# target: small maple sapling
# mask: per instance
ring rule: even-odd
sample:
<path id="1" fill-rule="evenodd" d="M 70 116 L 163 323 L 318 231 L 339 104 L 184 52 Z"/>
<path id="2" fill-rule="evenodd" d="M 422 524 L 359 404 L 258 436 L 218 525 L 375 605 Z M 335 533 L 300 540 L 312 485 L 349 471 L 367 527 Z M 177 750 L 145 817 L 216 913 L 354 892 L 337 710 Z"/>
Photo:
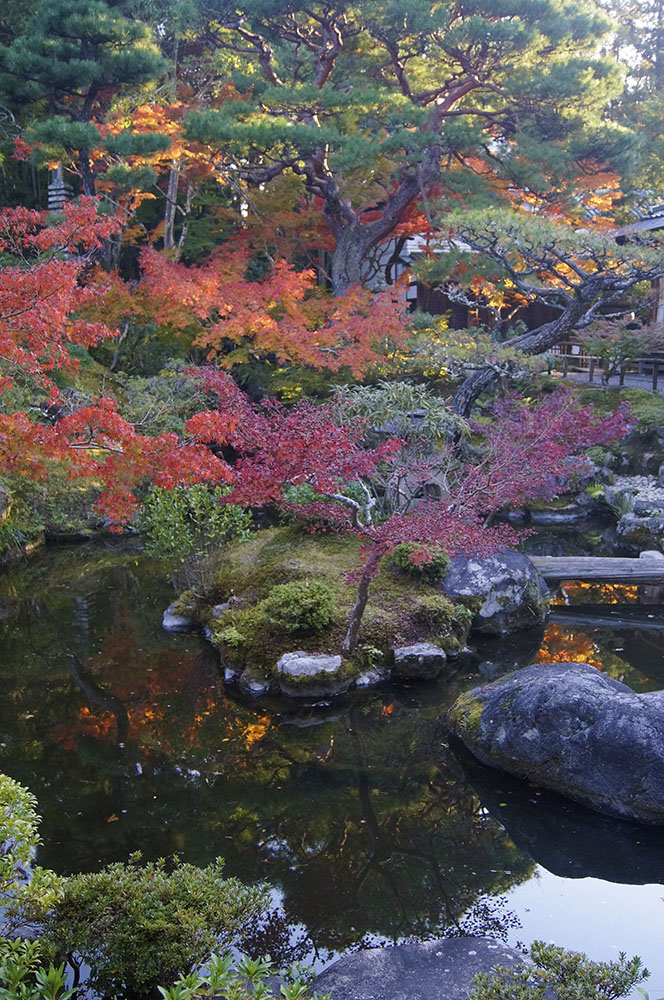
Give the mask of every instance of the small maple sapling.
<path id="1" fill-rule="evenodd" d="M 289 410 L 273 402 L 255 408 L 227 375 L 211 370 L 203 376 L 206 388 L 218 396 L 218 410 L 192 417 L 186 428 L 194 440 L 232 446 L 241 455 L 233 471 L 233 487 L 226 501 L 255 506 L 281 502 L 283 487 L 308 483 L 317 498 L 313 503 L 289 506 L 290 511 L 302 517 L 322 516 L 334 520 L 338 528 L 362 538 L 362 563 L 352 576 L 358 588 L 342 650 L 347 657 L 355 651 L 372 580 L 379 572 L 381 560 L 401 543 L 416 543 L 416 558 L 426 559 L 432 550 L 441 546 L 452 555 L 460 553 L 487 556 L 514 542 L 520 535 L 507 525 L 488 526 L 486 516 L 511 503 L 554 496 L 561 490 L 560 477 L 567 477 L 579 466 L 572 456 L 594 444 L 611 442 L 623 436 L 629 425 L 629 411 L 622 408 L 606 419 L 597 419 L 591 407 L 580 407 L 569 394 L 558 393 L 534 408 L 513 400 L 496 408 L 492 427 L 484 432 L 483 457 L 473 465 L 455 461 L 451 451 L 440 457 L 445 466 L 445 488 L 438 500 L 424 499 L 417 505 L 385 512 L 381 520 L 376 518 L 377 496 L 374 485 L 376 475 L 387 463 L 397 475 L 402 457 L 401 442 L 390 438 L 372 449 L 362 446 L 366 428 L 360 423 L 340 425 L 331 406 L 301 402 Z M 409 471 L 423 483 L 431 478 L 431 462 L 420 463 Z"/>

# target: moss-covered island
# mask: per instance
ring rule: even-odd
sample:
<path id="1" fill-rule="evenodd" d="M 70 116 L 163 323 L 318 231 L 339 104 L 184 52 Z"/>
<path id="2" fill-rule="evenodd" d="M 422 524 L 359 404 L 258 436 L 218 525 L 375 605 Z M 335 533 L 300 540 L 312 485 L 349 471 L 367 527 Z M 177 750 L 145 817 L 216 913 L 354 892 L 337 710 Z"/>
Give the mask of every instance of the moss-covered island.
<path id="1" fill-rule="evenodd" d="M 295 650 L 334 658 L 340 651 L 357 588 L 351 577 L 361 563 L 359 538 L 329 534 L 310 534 L 291 526 L 262 529 L 246 541 L 235 543 L 222 550 L 211 587 L 204 600 L 187 590 L 170 609 L 176 614 L 192 616 L 205 625 L 210 639 L 218 648 L 228 677 L 252 682 L 266 690 L 279 690 L 276 665 L 284 653 Z M 394 649 L 426 642 L 453 656 L 465 646 L 478 599 L 454 602 L 443 593 L 439 575 L 426 566 L 419 572 L 399 567 L 398 559 L 385 559 L 378 577 L 373 581 L 370 600 L 363 618 L 358 650 L 351 660 L 340 662 L 333 681 L 369 683 L 385 678 L 391 670 Z M 305 693 L 310 684 L 318 685 L 334 678 L 329 670 L 297 680 L 290 675 L 289 690 L 299 683 Z"/>

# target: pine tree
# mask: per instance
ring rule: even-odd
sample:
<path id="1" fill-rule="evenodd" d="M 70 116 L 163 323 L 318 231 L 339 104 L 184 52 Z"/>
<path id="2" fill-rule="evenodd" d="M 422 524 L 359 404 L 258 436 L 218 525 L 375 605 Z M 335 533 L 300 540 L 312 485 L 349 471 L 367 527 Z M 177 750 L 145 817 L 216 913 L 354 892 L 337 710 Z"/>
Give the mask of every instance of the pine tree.
<path id="1" fill-rule="evenodd" d="M 83 194 L 94 194 L 95 187 L 90 152 L 99 145 L 100 134 L 93 121 L 104 113 L 113 95 L 124 89 L 140 85 L 159 76 L 165 66 L 148 26 L 126 16 L 118 5 L 104 0 L 41 0 L 18 34 L 6 44 L 0 45 L 0 92 L 4 94 L 3 102 L 12 108 L 31 107 L 41 116 L 32 138 L 52 146 L 60 146 L 75 152 Z"/>
<path id="2" fill-rule="evenodd" d="M 563 194 L 580 161 L 614 155 L 624 147 L 624 133 L 602 122 L 602 110 L 610 97 L 620 91 L 620 74 L 614 61 L 597 57 L 597 42 L 610 23 L 592 3 L 562 4 L 555 0 L 449 0 L 433 5 L 423 0 L 370 0 L 362 5 L 246 0 L 240 7 L 222 2 L 207 29 L 208 44 L 227 55 L 227 70 L 246 99 L 190 116 L 190 135 L 215 146 L 249 184 L 261 185 L 288 171 L 300 177 L 307 193 L 317 199 L 335 244 L 330 267 L 333 290 L 339 295 L 362 279 L 363 263 L 372 248 L 389 238 L 418 200 L 424 203 L 433 187 L 456 204 L 458 198 L 492 201 L 516 187 Z"/>

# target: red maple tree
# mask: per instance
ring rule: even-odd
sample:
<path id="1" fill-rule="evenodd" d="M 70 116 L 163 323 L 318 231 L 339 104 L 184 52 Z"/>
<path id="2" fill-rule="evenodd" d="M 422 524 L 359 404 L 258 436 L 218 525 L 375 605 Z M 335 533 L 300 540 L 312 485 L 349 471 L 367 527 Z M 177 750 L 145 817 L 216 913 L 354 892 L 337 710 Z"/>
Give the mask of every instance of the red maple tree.
<path id="1" fill-rule="evenodd" d="M 363 540 L 362 563 L 354 575 L 358 589 L 342 651 L 349 656 L 355 649 L 372 579 L 379 573 L 381 560 L 401 543 L 415 543 L 414 560 L 426 560 L 441 546 L 450 554 L 490 555 L 517 541 L 521 534 L 505 524 L 489 525 L 487 518 L 508 504 L 557 495 L 582 461 L 573 457 L 594 444 L 607 443 L 623 437 L 630 425 L 629 409 L 623 406 L 608 418 L 598 418 L 591 407 L 580 407 L 571 393 L 556 393 L 534 408 L 514 398 L 496 407 L 491 427 L 483 431 L 482 459 L 464 463 L 454 457 L 452 446 L 436 461 L 444 471 L 444 487 L 438 500 L 422 498 L 417 505 L 382 511 L 382 517 L 375 516 L 379 499 L 375 485 L 375 474 L 382 468 L 381 479 L 408 474 L 415 488 L 431 480 L 433 463 L 417 457 L 408 471 L 401 468 L 403 454 L 399 440 L 389 439 L 374 449 L 362 446 L 366 429 L 360 422 L 341 426 L 330 408 L 302 401 L 290 410 L 273 402 L 255 408 L 226 374 L 211 370 L 204 375 L 206 388 L 218 398 L 218 410 L 197 415 L 188 422 L 187 431 L 195 440 L 233 446 L 240 456 L 233 470 L 233 487 L 225 502 L 259 506 L 282 501 L 284 486 L 309 484 L 316 497 L 313 503 L 288 505 L 291 512 L 303 518 L 321 518 L 334 521 L 338 529 L 357 535 Z"/>
<path id="2" fill-rule="evenodd" d="M 230 476 L 228 465 L 202 446 L 178 439 L 174 433 L 151 437 L 141 435 L 119 414 L 115 400 L 103 398 L 93 405 L 60 416 L 61 393 L 52 377 L 57 369 L 74 372 L 79 365 L 70 348 L 88 348 L 116 335 L 106 323 L 82 317 L 105 292 L 99 281 L 90 284 L 84 279 L 104 239 L 116 233 L 120 224 L 112 216 L 99 216 L 95 199 L 85 198 L 66 206 L 64 212 L 53 225 L 45 213 L 20 208 L 0 210 L 0 251 L 7 262 L 0 270 L 0 468 L 5 474 L 44 479 L 49 461 L 63 461 L 71 477 L 78 475 L 96 478 L 104 487 L 97 507 L 115 523 L 125 522 L 137 505 L 133 490 L 147 478 L 162 486 L 205 480 L 224 483 Z M 46 405 L 32 413 L 13 404 L 11 389 L 27 382 L 46 395 Z"/>

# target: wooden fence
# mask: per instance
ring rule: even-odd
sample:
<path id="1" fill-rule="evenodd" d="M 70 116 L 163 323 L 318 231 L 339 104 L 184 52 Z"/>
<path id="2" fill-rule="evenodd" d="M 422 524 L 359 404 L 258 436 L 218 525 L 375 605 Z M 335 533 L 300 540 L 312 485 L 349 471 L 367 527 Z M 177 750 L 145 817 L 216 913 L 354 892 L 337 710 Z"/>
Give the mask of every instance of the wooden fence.
<path id="1" fill-rule="evenodd" d="M 550 352 L 556 359 L 553 366 L 565 375 L 571 371 L 588 371 L 588 381 L 593 383 L 595 374 L 601 374 L 602 365 L 600 359 L 595 356 L 588 354 L 582 346 L 570 341 L 566 341 L 555 346 Z M 657 391 L 660 378 L 664 378 L 664 352 L 654 352 L 629 362 L 621 367 L 618 373 L 619 386 L 624 385 L 625 376 L 630 373 L 640 375 L 651 375 L 652 392 Z"/>

